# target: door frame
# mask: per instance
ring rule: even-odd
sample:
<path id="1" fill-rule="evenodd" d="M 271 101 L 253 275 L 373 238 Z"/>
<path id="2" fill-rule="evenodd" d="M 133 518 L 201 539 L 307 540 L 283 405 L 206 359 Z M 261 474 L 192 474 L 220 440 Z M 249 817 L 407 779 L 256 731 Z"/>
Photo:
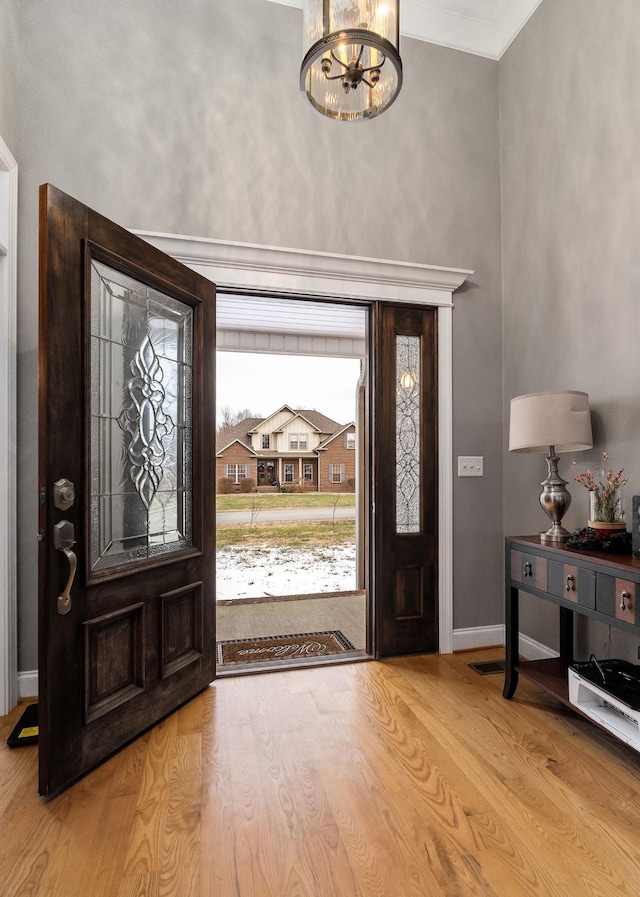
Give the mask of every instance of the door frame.
<path id="1" fill-rule="evenodd" d="M 232 289 L 302 298 L 329 298 L 368 302 L 379 300 L 388 303 L 419 304 L 438 308 L 438 357 L 439 507 L 438 511 L 439 543 L 438 563 L 439 575 L 439 653 L 451 653 L 453 649 L 453 451 L 452 330 L 453 293 L 475 272 L 470 270 L 267 246 L 133 230 L 137 235 L 215 283 L 221 292 Z"/>
<path id="2" fill-rule="evenodd" d="M 16 337 L 17 291 L 17 220 L 18 164 L 0 136 L 0 297 L 6 297 L 6 301 L 0 302 L 0 403 L 0 477 L 4 487 L 0 494 L 0 715 L 5 715 L 18 703 L 17 625 L 16 520 L 17 495 L 16 374 L 17 341 Z"/>

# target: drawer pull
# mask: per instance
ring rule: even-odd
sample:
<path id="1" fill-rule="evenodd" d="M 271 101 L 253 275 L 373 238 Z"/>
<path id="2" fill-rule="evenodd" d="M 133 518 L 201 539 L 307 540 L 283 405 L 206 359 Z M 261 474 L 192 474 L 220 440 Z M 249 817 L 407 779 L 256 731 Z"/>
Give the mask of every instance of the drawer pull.
<path id="1" fill-rule="evenodd" d="M 526 578 L 532 576 L 532 564 L 529 562 L 525 562 L 523 572 L 523 578 Z"/>
<path id="2" fill-rule="evenodd" d="M 575 591 L 575 580 L 573 575 L 569 574 L 566 578 L 566 592 Z"/>
<path id="3" fill-rule="evenodd" d="M 622 611 L 626 610 L 626 602 L 631 598 L 631 594 L 625 590 L 621 592 L 621 601 L 619 606 Z"/>

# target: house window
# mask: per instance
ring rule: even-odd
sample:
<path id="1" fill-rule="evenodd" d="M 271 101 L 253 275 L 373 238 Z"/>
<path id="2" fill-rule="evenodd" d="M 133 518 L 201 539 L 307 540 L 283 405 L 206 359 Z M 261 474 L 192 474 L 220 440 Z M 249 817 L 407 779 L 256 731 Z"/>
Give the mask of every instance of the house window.
<path id="1" fill-rule="evenodd" d="M 224 466 L 223 475 L 232 480 L 235 484 L 239 483 L 241 479 L 247 478 L 249 474 L 249 464 L 229 464 Z"/>
<path id="2" fill-rule="evenodd" d="M 271 449 L 271 441 L 270 434 L 263 434 L 261 438 L 261 449 Z"/>
<path id="3" fill-rule="evenodd" d="M 307 434 L 295 434 L 291 433 L 289 436 L 289 450 L 295 450 L 306 451 L 307 449 L 308 441 Z"/>
<path id="4" fill-rule="evenodd" d="M 351 450 L 355 450 L 356 444 L 356 434 L 353 432 L 347 432 L 345 435 L 345 448 Z"/>
<path id="5" fill-rule="evenodd" d="M 293 483 L 294 479 L 294 464 L 284 463 L 284 483 Z"/>
<path id="6" fill-rule="evenodd" d="M 341 483 L 345 481 L 345 464 L 329 464 L 329 483 Z"/>
<path id="7" fill-rule="evenodd" d="M 305 463 L 303 466 L 303 474 L 304 480 L 309 482 L 313 480 L 313 465 L 309 463 Z"/>

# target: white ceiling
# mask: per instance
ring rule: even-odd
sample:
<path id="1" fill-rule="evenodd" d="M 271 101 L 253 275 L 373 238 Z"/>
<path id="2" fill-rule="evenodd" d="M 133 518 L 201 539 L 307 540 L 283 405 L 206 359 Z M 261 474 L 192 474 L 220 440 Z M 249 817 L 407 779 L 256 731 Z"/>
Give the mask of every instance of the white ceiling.
<path id="1" fill-rule="evenodd" d="M 401 34 L 410 37 L 498 60 L 538 6 L 543 0 L 400 0 L 400 20 Z M 284 5 L 302 8 L 304 0 L 269 0 Z"/>

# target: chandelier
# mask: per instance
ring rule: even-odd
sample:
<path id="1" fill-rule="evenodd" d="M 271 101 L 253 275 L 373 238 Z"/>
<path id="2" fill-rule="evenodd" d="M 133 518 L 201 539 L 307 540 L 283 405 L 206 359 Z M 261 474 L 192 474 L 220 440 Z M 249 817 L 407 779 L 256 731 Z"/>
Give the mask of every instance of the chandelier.
<path id="1" fill-rule="evenodd" d="M 304 91 L 312 105 L 321 113 L 333 119 L 347 121 L 370 118 L 379 114 L 389 107 L 397 97 L 402 83 L 402 64 L 399 53 L 399 0 L 304 0 L 303 12 L 304 56 L 300 72 L 300 89 Z"/>

